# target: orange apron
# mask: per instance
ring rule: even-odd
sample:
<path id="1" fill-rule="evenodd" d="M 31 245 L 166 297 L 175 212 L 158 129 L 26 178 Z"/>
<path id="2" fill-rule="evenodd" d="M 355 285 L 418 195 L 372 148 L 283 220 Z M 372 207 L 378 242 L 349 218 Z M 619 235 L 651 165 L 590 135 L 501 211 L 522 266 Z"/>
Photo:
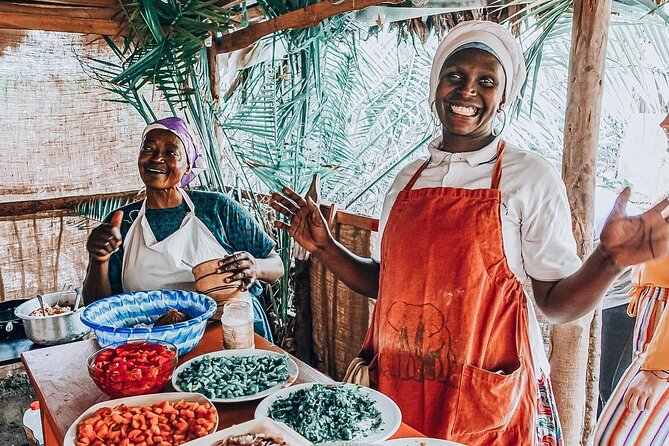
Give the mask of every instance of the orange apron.
<path id="1" fill-rule="evenodd" d="M 411 190 L 429 161 L 418 170 L 398 197 L 390 213 L 382 238 L 380 287 L 371 327 L 367 334 L 361 357 L 369 363 L 371 385 L 392 398 L 401 408 L 404 422 L 428 436 L 446 439 L 472 446 L 534 445 L 537 433 L 535 428 L 537 386 L 528 333 L 527 299 L 520 283 L 508 267 L 503 247 L 499 187 L 504 142 L 499 142 L 491 189 L 472 190 L 446 187 Z"/>

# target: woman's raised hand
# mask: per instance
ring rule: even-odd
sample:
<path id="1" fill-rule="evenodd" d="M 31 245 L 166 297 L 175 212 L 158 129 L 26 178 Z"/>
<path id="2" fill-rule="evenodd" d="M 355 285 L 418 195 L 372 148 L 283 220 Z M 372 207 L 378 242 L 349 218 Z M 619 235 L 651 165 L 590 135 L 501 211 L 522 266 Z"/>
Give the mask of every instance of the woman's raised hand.
<path id="1" fill-rule="evenodd" d="M 91 259 L 99 263 L 104 263 L 108 261 L 111 256 L 122 244 L 122 239 L 120 229 L 123 216 L 123 211 L 115 211 L 110 223 L 103 223 L 92 230 L 87 240 L 86 247 L 90 255 Z"/>
<path id="2" fill-rule="evenodd" d="M 654 259 L 669 256 L 669 200 L 663 200 L 651 209 L 638 216 L 627 216 L 625 209 L 630 193 L 630 188 L 625 188 L 619 196 L 601 232 L 600 239 L 600 246 L 618 266 L 623 267 L 638 264 Z"/>
<path id="3" fill-rule="evenodd" d="M 316 252 L 324 248 L 333 241 L 333 239 L 328 227 L 325 219 L 318 206 L 310 197 L 304 198 L 287 187 L 283 187 L 283 195 L 276 192 L 272 194 L 270 205 L 274 210 L 287 217 L 288 223 L 278 220 L 274 221 L 274 226 L 280 229 L 287 231 L 295 240 L 299 244 L 308 251 L 312 253 Z"/>

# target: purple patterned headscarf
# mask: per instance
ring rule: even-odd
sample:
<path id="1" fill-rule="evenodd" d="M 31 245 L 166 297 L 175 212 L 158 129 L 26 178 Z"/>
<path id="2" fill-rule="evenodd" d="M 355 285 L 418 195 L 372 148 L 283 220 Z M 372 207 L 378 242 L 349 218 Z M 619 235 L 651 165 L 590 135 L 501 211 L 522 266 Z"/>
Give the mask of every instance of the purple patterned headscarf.
<path id="1" fill-rule="evenodd" d="M 151 130 L 158 129 L 168 130 L 177 136 L 181 141 L 184 147 L 188 164 L 191 170 L 183 176 L 180 183 L 181 187 L 185 187 L 202 171 L 206 169 L 206 165 L 204 157 L 197 144 L 194 136 L 188 125 L 183 119 L 176 117 L 168 117 L 156 121 L 148 125 L 144 130 L 142 137 L 142 147 L 146 136 Z"/>

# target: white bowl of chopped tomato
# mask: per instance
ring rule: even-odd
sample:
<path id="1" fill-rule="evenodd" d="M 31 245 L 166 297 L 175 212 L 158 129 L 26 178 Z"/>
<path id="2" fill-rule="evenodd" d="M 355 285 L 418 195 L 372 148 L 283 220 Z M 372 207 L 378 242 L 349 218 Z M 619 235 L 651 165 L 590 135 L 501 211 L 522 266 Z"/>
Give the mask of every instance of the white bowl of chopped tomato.
<path id="1" fill-rule="evenodd" d="M 127 444 L 145 444 L 178 446 L 185 443 L 208 435 L 216 431 L 219 420 L 217 410 L 205 396 L 192 393 L 160 393 L 162 394 L 143 395 L 106 401 L 94 405 L 78 417 L 65 434 L 63 446 L 87 446 Z"/>
<path id="2" fill-rule="evenodd" d="M 102 348 L 91 355 L 87 360 L 88 372 L 95 384 L 105 393 L 113 398 L 118 398 L 159 392 L 171 378 L 177 363 L 177 348 L 172 344 L 164 341 L 146 340 L 132 340 L 127 342 Z"/>

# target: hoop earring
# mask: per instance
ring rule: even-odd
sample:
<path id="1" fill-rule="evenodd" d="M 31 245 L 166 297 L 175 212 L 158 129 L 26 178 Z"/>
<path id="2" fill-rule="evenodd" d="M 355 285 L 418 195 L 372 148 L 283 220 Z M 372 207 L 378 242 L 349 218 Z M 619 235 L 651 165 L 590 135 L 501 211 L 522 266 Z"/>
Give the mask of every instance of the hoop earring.
<path id="1" fill-rule="evenodd" d="M 507 120 L 507 114 L 505 110 L 501 109 L 495 116 L 495 118 L 499 121 L 501 121 L 501 125 L 493 125 L 492 134 L 495 137 L 500 135 L 503 131 L 506 126 Z M 499 118 L 500 114 L 502 115 L 502 119 Z"/>
<path id="2" fill-rule="evenodd" d="M 433 135 L 438 135 L 440 129 L 441 123 L 435 109 L 435 102 L 437 101 L 433 101 L 430 105 L 431 117 L 433 129 Z"/>

